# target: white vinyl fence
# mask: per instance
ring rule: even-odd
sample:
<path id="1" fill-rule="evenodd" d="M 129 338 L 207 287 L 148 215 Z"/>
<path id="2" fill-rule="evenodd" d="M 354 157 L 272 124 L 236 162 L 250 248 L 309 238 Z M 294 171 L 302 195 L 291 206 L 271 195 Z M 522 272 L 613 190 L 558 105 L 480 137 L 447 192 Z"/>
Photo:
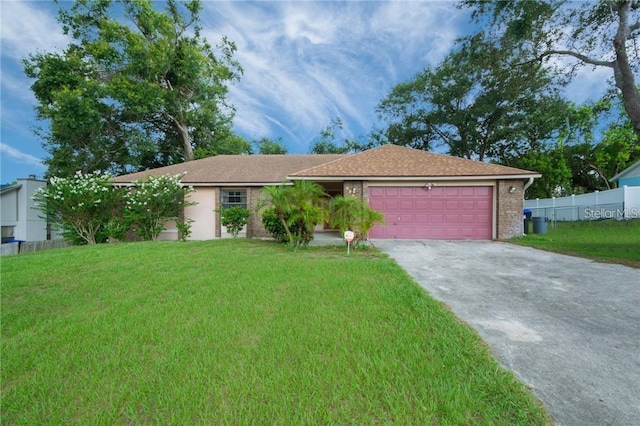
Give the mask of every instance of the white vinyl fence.
<path id="1" fill-rule="evenodd" d="M 552 221 L 568 221 L 610 219 L 627 219 L 640 218 L 640 187 L 635 187 L 623 186 L 625 187 L 604 191 L 597 191 L 593 193 L 556 198 L 528 200 L 524 200 L 524 208 L 532 210 L 532 216 L 545 217 Z"/>

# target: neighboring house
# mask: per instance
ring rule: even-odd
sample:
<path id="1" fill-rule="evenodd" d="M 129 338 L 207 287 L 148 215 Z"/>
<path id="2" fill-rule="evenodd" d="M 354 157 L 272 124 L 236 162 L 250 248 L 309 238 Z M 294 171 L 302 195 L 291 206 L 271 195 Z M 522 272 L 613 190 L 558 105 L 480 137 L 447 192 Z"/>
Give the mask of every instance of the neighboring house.
<path id="1" fill-rule="evenodd" d="M 640 160 L 616 175 L 610 179 L 610 182 L 617 182 L 617 187 L 621 188 L 625 186 L 640 186 Z"/>
<path id="2" fill-rule="evenodd" d="M 39 217 L 42 213 L 39 209 L 35 208 L 35 204 L 31 197 L 38 188 L 46 187 L 46 181 L 36 179 L 33 174 L 28 178 L 21 178 L 17 180 L 15 185 L 5 186 L 0 190 L 1 198 L 1 216 L 0 220 L 2 243 L 13 240 L 28 241 L 42 241 L 50 239 L 50 235 L 48 231 L 47 221 Z"/>
<path id="3" fill-rule="evenodd" d="M 246 237 L 268 237 L 255 210 L 264 186 L 276 185 L 288 180 L 309 180 L 320 184 L 330 196 L 340 195 L 364 197 L 370 206 L 385 214 L 386 224 L 374 226 L 370 233 L 371 238 L 434 239 L 505 239 L 523 235 L 523 222 L 522 218 L 524 189 L 541 175 L 534 172 L 427 152 L 394 145 L 384 145 L 360 153 L 347 155 L 300 155 L 216 156 L 118 177 L 113 180 L 117 184 L 129 184 L 148 175 L 156 175 L 186 173 L 182 181 L 184 185 L 192 185 L 196 191 L 189 196 L 199 204 L 185 208 L 185 217 L 193 219 L 191 240 L 213 239 L 225 236 L 216 209 L 234 205 L 245 206 L 252 211 L 246 230 Z M 169 230 L 168 238 L 177 238 L 176 230 Z"/>

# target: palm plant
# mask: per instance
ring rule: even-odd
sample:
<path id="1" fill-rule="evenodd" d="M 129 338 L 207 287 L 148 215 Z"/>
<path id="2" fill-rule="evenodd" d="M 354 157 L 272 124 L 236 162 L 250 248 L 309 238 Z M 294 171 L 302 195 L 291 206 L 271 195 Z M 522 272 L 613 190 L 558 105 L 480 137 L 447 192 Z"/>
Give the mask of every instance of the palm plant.
<path id="1" fill-rule="evenodd" d="M 357 241 L 364 241 L 370 229 L 377 223 L 382 223 L 384 220 L 384 214 L 370 208 L 364 199 L 357 197 L 352 197 L 336 196 L 331 201 L 329 205 L 329 223 L 331 227 L 339 229 L 342 235 L 347 230 L 351 230 L 355 232 Z"/>
<path id="2" fill-rule="evenodd" d="M 263 194 L 265 197 L 261 199 L 257 206 L 257 210 L 261 210 L 265 207 L 272 207 L 274 210 L 287 235 L 287 241 L 290 242 L 293 240 L 290 228 L 287 223 L 288 213 L 290 210 L 290 199 L 286 185 L 282 184 L 277 186 L 275 185 L 263 187 Z"/>
<path id="3" fill-rule="evenodd" d="M 308 181 L 296 181 L 291 185 L 268 186 L 263 189 L 264 198 L 259 204 L 259 209 L 268 206 L 272 207 L 285 230 L 288 242 L 292 247 L 296 247 L 308 244 L 313 237 L 314 228 L 318 224 L 323 222 L 326 217 L 326 201 L 327 195 L 318 184 Z M 291 231 L 292 227 L 296 229 L 295 233 Z"/>

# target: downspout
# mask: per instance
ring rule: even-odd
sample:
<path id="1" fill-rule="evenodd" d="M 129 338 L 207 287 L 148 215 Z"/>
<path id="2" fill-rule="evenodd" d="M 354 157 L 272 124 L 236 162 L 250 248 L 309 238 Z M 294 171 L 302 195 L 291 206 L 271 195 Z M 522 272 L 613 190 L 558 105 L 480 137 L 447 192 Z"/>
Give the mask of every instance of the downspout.
<path id="1" fill-rule="evenodd" d="M 534 180 L 533 176 L 532 178 L 531 176 L 528 181 L 525 185 L 523 191 L 523 199 L 524 197 L 524 193 L 528 188 L 529 187 L 533 184 Z"/>

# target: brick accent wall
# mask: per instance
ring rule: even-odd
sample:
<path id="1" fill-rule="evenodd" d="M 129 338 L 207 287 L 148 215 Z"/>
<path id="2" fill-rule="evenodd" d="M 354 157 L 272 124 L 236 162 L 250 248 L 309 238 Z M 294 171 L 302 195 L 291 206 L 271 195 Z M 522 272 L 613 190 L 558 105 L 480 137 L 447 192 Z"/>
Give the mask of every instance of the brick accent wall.
<path id="1" fill-rule="evenodd" d="M 247 225 L 247 238 L 261 238 L 270 237 L 270 236 L 263 226 L 262 221 L 261 212 L 256 212 L 255 210 L 262 196 L 262 188 L 251 187 L 247 189 L 247 207 L 250 211 L 250 214 Z"/>
<path id="2" fill-rule="evenodd" d="M 523 210 L 524 181 L 512 180 L 497 180 L 497 212 L 496 216 L 497 224 L 497 239 L 504 240 L 523 235 Z M 509 191 L 512 187 L 516 190 L 512 193 Z"/>
<path id="3" fill-rule="evenodd" d="M 221 223 L 220 214 L 216 212 L 215 215 L 215 236 L 218 238 L 222 237 L 221 236 Z M 215 202 L 216 209 L 219 209 L 221 206 L 221 195 L 220 188 L 216 186 L 214 196 L 216 201 Z"/>
<path id="4" fill-rule="evenodd" d="M 368 201 L 368 183 L 361 181 L 345 181 L 343 184 L 343 193 L 345 197 L 361 197 Z"/>

